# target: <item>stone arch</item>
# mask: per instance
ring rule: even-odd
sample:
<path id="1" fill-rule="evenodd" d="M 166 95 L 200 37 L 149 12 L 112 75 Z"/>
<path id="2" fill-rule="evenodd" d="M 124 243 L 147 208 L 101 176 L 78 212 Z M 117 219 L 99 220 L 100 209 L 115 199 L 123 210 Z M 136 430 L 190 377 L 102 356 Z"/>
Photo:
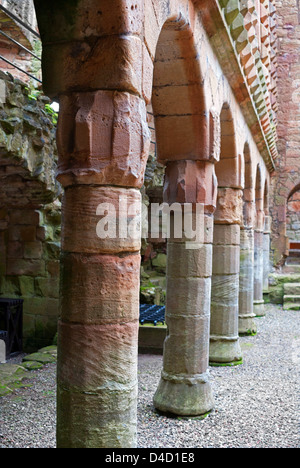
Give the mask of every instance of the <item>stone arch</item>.
<path id="1" fill-rule="evenodd" d="M 296 192 L 300 191 L 300 183 L 299 183 L 297 184 L 296 184 L 294 188 L 290 191 L 290 193 L 287 198 L 288 202 L 291 199 Z"/>
<path id="2" fill-rule="evenodd" d="M 299 243 L 300 239 L 300 183 L 295 185 L 295 187 L 291 190 L 289 195 L 287 199 L 286 212 L 286 234 L 289 241 L 289 249 L 292 250 L 291 244 Z"/>
<path id="3" fill-rule="evenodd" d="M 216 165 L 216 174 L 218 181 L 218 187 L 239 187 L 241 182 L 240 165 L 240 160 L 237 153 L 235 133 L 236 134 L 234 121 L 229 104 L 225 102 L 221 110 L 220 117 L 220 160 Z"/>
<path id="4" fill-rule="evenodd" d="M 206 107 L 203 89 L 202 78 L 194 40 L 194 35 L 189 23 L 182 15 L 166 21 L 159 36 L 155 54 L 153 81 L 152 104 L 155 121 L 158 155 L 159 161 L 163 163 L 176 160 L 196 160 L 207 159 L 209 140 Z"/>
<path id="5" fill-rule="evenodd" d="M 229 103 L 225 102 L 222 107 L 219 118 L 220 122 L 220 145 L 219 160 L 216 165 L 216 173 L 218 181 L 218 186 L 221 187 L 244 188 L 244 182 L 245 160 L 244 155 L 239 153 L 237 147 L 236 131 L 235 124 L 231 109 Z"/>

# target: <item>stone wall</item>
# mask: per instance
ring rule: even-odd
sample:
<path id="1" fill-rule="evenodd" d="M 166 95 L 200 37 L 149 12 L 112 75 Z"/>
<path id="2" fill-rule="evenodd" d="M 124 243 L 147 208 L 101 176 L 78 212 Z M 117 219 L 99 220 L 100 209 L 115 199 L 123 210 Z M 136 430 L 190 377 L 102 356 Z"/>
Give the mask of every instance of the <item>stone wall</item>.
<path id="1" fill-rule="evenodd" d="M 300 192 L 298 191 L 292 195 L 288 202 L 287 207 L 287 219 L 286 217 L 287 225 L 287 236 L 290 241 L 300 241 Z"/>
<path id="2" fill-rule="evenodd" d="M 284 264 L 285 259 L 289 252 L 289 248 L 287 228 L 287 205 L 289 197 L 300 182 L 300 155 L 299 151 L 300 137 L 299 129 L 300 109 L 300 45 L 299 2 L 295 0 L 276 0 L 278 23 L 277 31 L 278 41 L 278 52 L 277 56 L 278 68 L 278 147 L 279 157 L 276 161 L 276 167 L 277 171 L 273 173 L 272 182 L 272 195 L 270 199 L 270 213 L 272 217 L 272 251 L 274 264 L 280 267 Z"/>
<path id="3" fill-rule="evenodd" d="M 52 115 L 47 108 L 50 102 L 44 95 L 34 97 L 28 87 L 21 81 L 1 72 L 0 79 L 1 96 L 0 113 L 0 296 L 5 297 L 20 297 L 24 299 L 24 346 L 27 351 L 51 343 L 56 332 L 58 311 L 60 237 L 60 187 L 55 178 L 57 155 L 55 138 L 56 128 Z"/>

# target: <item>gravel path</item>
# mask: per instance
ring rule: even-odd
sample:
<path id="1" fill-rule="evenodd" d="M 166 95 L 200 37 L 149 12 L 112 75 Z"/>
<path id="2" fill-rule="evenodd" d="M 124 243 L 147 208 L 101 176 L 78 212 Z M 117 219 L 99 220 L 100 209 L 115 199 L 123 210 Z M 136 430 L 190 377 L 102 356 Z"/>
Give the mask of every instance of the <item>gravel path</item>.
<path id="1" fill-rule="evenodd" d="M 299 419 L 300 343 L 299 313 L 282 311 L 280 307 L 268 305 L 267 317 L 258 319 L 258 336 L 241 338 L 241 342 L 244 353 L 244 365 L 231 368 L 210 368 L 210 378 L 215 396 L 215 409 L 206 419 L 167 418 L 156 413 L 152 404 L 152 397 L 158 384 L 162 362 L 162 356 L 142 355 L 139 359 L 138 447 L 143 448 L 299 448 Z M 55 405 L 56 391 L 55 387 L 56 365 L 47 365 L 42 370 L 33 372 L 30 381 L 32 387 L 18 390 L 13 394 L 0 398 L 0 448 L 55 448 Z"/>

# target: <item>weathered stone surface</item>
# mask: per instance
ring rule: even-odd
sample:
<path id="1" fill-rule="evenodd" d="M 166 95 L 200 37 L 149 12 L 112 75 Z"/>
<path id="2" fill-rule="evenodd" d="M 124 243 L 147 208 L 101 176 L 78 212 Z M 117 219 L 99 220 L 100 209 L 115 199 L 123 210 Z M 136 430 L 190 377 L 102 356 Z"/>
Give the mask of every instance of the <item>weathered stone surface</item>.
<path id="1" fill-rule="evenodd" d="M 61 310 L 61 317 L 65 322 L 100 324 L 137 320 L 139 315 L 139 279 L 140 255 L 129 255 L 121 257 L 110 255 L 93 255 L 69 253 L 63 253 L 62 260 L 61 283 L 62 287 Z"/>
<path id="2" fill-rule="evenodd" d="M 221 232 L 224 228 L 224 239 L 232 240 L 234 242 L 238 241 L 238 245 L 233 245 L 227 244 L 223 245 L 217 244 L 213 246 L 213 268 L 212 281 L 211 304 L 210 343 L 209 360 L 213 363 L 230 363 L 234 361 L 239 361 L 243 358 L 239 343 L 238 330 L 239 285 L 240 251 L 240 236 L 236 229 L 237 225 L 218 225 L 217 239 L 222 238 Z"/>
<path id="3" fill-rule="evenodd" d="M 136 409 L 137 387 L 136 372 L 137 364 L 138 320 L 128 323 L 100 325 L 86 325 L 66 323 L 60 323 L 59 329 L 58 346 L 60 350 L 58 361 L 58 425 L 59 429 L 58 444 L 62 446 L 79 446 L 104 447 L 108 444 L 115 447 L 124 446 L 134 447 L 136 443 Z M 76 421 L 75 425 L 70 421 L 70 417 Z M 99 425 L 99 414 L 101 414 L 101 422 Z M 76 373 L 71 371 L 76 366 Z M 114 436 L 117 430 L 118 437 Z M 66 418 L 66 407 L 68 409 Z"/>
<path id="4" fill-rule="evenodd" d="M 57 154 L 55 136 L 55 125 L 46 111 L 45 105 L 51 102 L 45 97 L 37 97 L 33 102 L 26 84 L 7 75 L 3 74 L 0 81 L 5 98 L 0 107 L 0 144 L 1 148 L 0 197 L 2 206 L 18 208 L 15 216 L 23 219 L 23 224 L 36 224 L 37 220 L 33 210 L 20 212 L 21 208 L 33 206 L 37 207 L 41 204 L 49 203 L 59 195 L 60 187 L 55 178 L 55 169 L 57 161 Z M 36 138 L 40 138 L 43 142 L 42 146 L 36 146 Z"/>
<path id="5" fill-rule="evenodd" d="M 170 259 L 168 263 L 168 277 L 187 278 L 210 278 L 212 273 L 212 246 L 210 245 L 199 244 L 197 249 L 195 245 L 189 250 L 184 242 L 183 244 L 178 243 L 168 242 L 168 255 Z"/>
<path id="6" fill-rule="evenodd" d="M 209 349 L 209 325 L 210 319 L 209 308 L 210 302 L 212 251 L 211 245 L 200 245 L 194 250 L 187 249 L 183 239 L 182 243 L 170 242 L 168 248 L 167 286 L 166 309 L 167 336 L 164 345 L 164 362 L 160 382 L 154 397 L 154 406 L 161 411 L 173 413 L 179 415 L 199 415 L 210 411 L 214 405 L 212 393 L 208 379 L 207 373 Z M 175 265 L 179 259 L 182 266 L 182 270 Z"/>
<path id="7" fill-rule="evenodd" d="M 6 362 L 6 346 L 5 341 L 1 339 L 0 342 L 0 364 L 2 364 Z"/>
<path id="8" fill-rule="evenodd" d="M 239 335 L 247 335 L 255 333 L 258 329 L 254 320 L 255 315 L 253 311 L 254 291 L 254 231 L 251 229 L 245 229 L 241 231 L 240 256 L 239 289 Z"/>
<path id="9" fill-rule="evenodd" d="M 242 208 L 243 204 L 242 199 L 242 191 L 237 189 L 227 188 L 219 188 L 218 193 L 217 208 L 215 214 L 215 222 L 218 224 L 242 224 Z"/>
<path id="10" fill-rule="evenodd" d="M 31 362 L 33 361 L 38 362 L 44 364 L 46 364 L 56 362 L 56 358 L 52 355 L 53 354 L 36 352 L 25 356 L 23 359 L 26 363 L 27 361 Z"/>
<path id="11" fill-rule="evenodd" d="M 263 262 L 263 243 L 264 233 L 259 231 L 255 231 L 254 236 L 254 311 L 257 316 L 261 316 L 265 315 L 263 304 L 264 304 L 263 295 L 263 277 L 264 273 Z"/>
<path id="12" fill-rule="evenodd" d="M 65 186 L 77 183 L 115 185 L 134 187 L 141 187 L 149 151 L 150 136 L 146 118 L 146 109 L 144 101 L 131 94 L 111 91 L 98 91 L 87 93 L 75 93 L 70 96 L 64 96 L 60 101 L 61 108 L 60 113 L 64 117 L 59 119 L 57 139 L 60 157 L 58 167 L 58 180 Z"/>
<path id="13" fill-rule="evenodd" d="M 68 391 L 62 386 L 58 385 L 58 405 L 57 409 L 58 417 L 58 434 L 57 445 L 63 448 L 108 448 L 135 448 L 137 443 L 136 415 L 136 402 L 137 392 L 135 386 L 132 388 L 124 388 L 121 384 L 117 384 L 114 389 L 114 384 L 112 383 L 110 388 L 100 388 L 98 392 L 91 395 L 85 393 Z M 101 411 L 101 417 L 99 420 L 99 408 Z M 114 434 L 118 434 L 117 438 Z M 123 401 L 127 403 L 122 404 Z"/>
<path id="14" fill-rule="evenodd" d="M 141 195 L 139 191 L 135 189 L 99 186 L 80 185 L 71 187 L 67 189 L 64 195 L 62 209 L 64 220 L 62 235 L 62 249 L 67 252 L 88 253 L 105 253 L 138 252 L 141 246 L 141 235 L 140 231 L 141 215 Z"/>
<path id="15" fill-rule="evenodd" d="M 197 204 L 195 203 L 203 204 L 205 213 L 213 213 L 216 207 L 217 187 L 217 183 L 213 164 L 201 161 L 187 161 L 171 162 L 167 164 L 166 169 L 164 192 L 164 201 L 170 204 L 176 203 L 185 204 L 183 203 Z"/>

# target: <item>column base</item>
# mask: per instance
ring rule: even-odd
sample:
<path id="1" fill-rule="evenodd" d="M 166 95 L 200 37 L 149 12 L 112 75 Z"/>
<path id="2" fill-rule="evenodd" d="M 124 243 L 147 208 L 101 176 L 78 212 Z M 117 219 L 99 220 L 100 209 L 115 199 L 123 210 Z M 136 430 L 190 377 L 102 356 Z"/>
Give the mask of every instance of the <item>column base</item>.
<path id="1" fill-rule="evenodd" d="M 218 365 L 216 364 L 225 365 L 242 364 L 242 358 L 243 358 L 241 349 L 238 337 L 237 338 L 215 337 L 211 336 L 210 341 L 210 348 L 209 359 L 210 365 Z"/>
<path id="2" fill-rule="evenodd" d="M 258 301 L 254 301 L 254 304 L 253 309 L 256 317 L 264 317 L 266 315 L 264 307 L 264 300 L 260 300 Z"/>
<path id="3" fill-rule="evenodd" d="M 255 316 L 254 314 L 251 314 L 247 315 L 239 316 L 239 336 L 252 336 L 257 334 L 257 325 L 254 320 Z"/>
<path id="4" fill-rule="evenodd" d="M 161 412 L 181 416 L 200 416 L 208 413 L 214 408 L 214 400 L 207 373 L 193 376 L 175 375 L 168 374 L 163 371 L 161 377 L 161 379 L 153 400 L 155 408 Z"/>

